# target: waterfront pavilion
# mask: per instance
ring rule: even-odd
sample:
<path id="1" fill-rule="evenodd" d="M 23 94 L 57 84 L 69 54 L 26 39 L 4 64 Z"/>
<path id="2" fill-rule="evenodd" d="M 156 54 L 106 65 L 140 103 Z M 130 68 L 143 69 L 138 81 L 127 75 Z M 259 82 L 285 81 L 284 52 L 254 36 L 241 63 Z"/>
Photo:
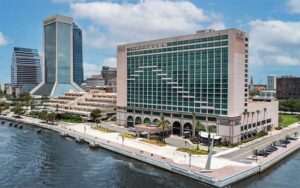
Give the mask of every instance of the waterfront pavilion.
<path id="1" fill-rule="evenodd" d="M 163 132 L 163 128 L 161 127 L 159 127 L 155 125 L 138 124 L 134 126 L 136 128 L 138 137 L 140 137 L 142 135 L 147 135 L 147 138 L 150 139 L 151 137 L 151 135 L 158 135 L 162 133 Z M 171 129 L 169 128 L 165 128 L 164 131 L 165 133 L 169 133 Z"/>

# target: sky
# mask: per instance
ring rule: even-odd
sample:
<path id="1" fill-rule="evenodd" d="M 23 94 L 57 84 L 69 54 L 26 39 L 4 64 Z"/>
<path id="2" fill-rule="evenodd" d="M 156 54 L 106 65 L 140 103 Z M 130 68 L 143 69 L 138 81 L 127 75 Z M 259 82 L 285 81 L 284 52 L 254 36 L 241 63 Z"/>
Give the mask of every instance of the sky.
<path id="1" fill-rule="evenodd" d="M 56 14 L 74 17 L 74 21 L 83 31 L 83 58 L 85 78 L 95 74 L 99 74 L 103 65 L 116 66 L 116 45 L 174 36 L 192 34 L 199 30 L 211 28 L 215 29 L 236 28 L 249 32 L 249 76 L 253 76 L 255 84 L 266 83 L 266 77 L 271 74 L 300 76 L 300 0 L 180 0 L 97 0 L 0 0 L 0 83 L 9 83 L 11 59 L 13 47 L 36 48 L 42 56 L 43 32 L 42 21 L 46 18 Z"/>

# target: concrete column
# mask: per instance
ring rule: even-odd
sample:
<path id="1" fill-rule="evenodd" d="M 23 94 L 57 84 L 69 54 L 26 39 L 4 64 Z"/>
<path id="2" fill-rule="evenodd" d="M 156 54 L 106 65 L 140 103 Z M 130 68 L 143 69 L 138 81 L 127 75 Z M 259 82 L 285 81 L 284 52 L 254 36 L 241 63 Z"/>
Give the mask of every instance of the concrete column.
<path id="1" fill-rule="evenodd" d="M 181 132 L 180 130 L 180 135 L 183 135 L 184 128 L 184 124 L 182 123 L 180 128 Z"/>
<path id="2" fill-rule="evenodd" d="M 149 131 L 147 137 L 149 141 L 150 138 L 150 134 Z"/>

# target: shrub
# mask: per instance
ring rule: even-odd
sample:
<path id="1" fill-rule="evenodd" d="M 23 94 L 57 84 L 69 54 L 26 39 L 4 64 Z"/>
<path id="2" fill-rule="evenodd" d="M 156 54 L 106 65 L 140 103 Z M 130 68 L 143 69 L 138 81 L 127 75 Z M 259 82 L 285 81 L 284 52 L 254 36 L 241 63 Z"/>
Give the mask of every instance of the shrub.
<path id="1" fill-rule="evenodd" d="M 177 151 L 179 151 L 193 154 L 198 155 L 206 155 L 209 153 L 205 150 L 204 150 L 193 148 L 178 148 Z"/>
<path id="2" fill-rule="evenodd" d="M 268 134 L 266 131 L 261 131 L 257 133 L 257 137 L 260 138 L 258 137 L 262 137 Z"/>

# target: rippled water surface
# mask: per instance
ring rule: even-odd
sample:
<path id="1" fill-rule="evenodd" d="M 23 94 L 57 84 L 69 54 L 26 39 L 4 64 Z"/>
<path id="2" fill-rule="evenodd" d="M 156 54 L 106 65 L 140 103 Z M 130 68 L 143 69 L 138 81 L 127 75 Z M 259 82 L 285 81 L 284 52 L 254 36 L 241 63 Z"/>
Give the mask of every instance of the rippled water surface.
<path id="1" fill-rule="evenodd" d="M 42 134 L 36 134 L 35 128 L 26 126 L 22 130 L 17 128 L 0 125 L 0 187 L 102 187 L 130 187 L 144 188 L 149 187 L 153 188 L 160 187 L 209 187 L 196 181 L 160 169 L 143 163 L 111 152 L 103 149 L 91 150 L 87 145 L 75 143 L 73 139 L 60 137 L 57 133 L 51 131 L 43 130 Z M 270 171 L 259 176 L 255 176 L 249 179 L 232 186 L 235 187 L 268 187 L 272 188 L 276 187 L 297 187 L 300 183 L 300 177 L 299 173 L 294 173 L 300 170 L 300 151 L 286 160 L 282 162 Z"/>

